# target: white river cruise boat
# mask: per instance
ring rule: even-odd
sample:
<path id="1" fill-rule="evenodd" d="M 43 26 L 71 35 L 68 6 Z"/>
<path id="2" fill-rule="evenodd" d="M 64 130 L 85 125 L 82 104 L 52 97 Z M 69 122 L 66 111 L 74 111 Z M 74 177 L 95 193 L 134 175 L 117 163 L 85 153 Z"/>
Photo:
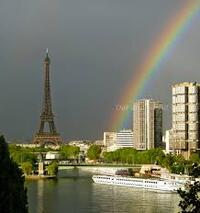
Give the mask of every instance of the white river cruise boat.
<path id="1" fill-rule="evenodd" d="M 156 190 L 166 191 L 171 192 L 175 192 L 184 185 L 172 180 L 153 179 L 138 178 L 130 177 L 117 176 L 101 175 L 93 175 L 92 178 L 95 183 L 102 184 L 114 185 L 130 187 L 135 187 L 147 189 Z"/>

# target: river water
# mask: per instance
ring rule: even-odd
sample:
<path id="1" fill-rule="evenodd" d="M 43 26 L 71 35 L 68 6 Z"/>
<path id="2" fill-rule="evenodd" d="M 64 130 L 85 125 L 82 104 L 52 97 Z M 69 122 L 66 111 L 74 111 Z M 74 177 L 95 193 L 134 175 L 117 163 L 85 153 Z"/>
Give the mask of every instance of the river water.
<path id="1" fill-rule="evenodd" d="M 179 199 L 178 194 L 157 192 L 153 192 L 141 189 L 132 188 L 117 186 L 102 185 L 93 183 L 91 179 L 92 174 L 78 169 L 72 169 L 68 170 L 63 170 L 59 172 L 59 178 L 56 180 L 42 180 L 26 181 L 26 185 L 28 189 L 29 209 L 30 213 L 116 213 L 156 213 L 168 213 L 181 211 L 178 208 Z"/>

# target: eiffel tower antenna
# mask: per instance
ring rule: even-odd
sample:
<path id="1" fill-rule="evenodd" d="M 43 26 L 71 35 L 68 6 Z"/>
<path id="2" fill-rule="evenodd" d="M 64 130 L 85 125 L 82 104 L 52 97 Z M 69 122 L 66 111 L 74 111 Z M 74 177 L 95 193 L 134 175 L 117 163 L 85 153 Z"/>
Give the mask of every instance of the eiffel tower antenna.
<path id="1" fill-rule="evenodd" d="M 43 145 L 47 144 L 58 145 L 62 142 L 62 140 L 60 136 L 57 132 L 55 125 L 54 119 L 54 115 L 52 110 L 52 106 L 50 86 L 50 61 L 48 49 L 46 51 L 46 56 L 44 60 L 44 73 L 45 71 L 44 78 L 44 93 L 43 100 L 42 111 L 40 117 L 40 123 L 39 130 L 35 136 L 33 142 L 33 143 Z M 45 124 L 47 124 L 49 128 L 49 131 L 46 131 L 45 128 Z"/>

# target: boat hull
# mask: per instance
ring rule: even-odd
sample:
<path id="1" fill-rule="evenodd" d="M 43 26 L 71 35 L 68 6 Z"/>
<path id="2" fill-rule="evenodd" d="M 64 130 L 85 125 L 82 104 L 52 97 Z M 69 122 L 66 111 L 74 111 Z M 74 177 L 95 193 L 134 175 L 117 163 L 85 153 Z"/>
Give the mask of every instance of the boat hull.
<path id="1" fill-rule="evenodd" d="M 94 182 L 98 184 L 115 185 L 129 187 L 140 188 L 149 189 L 154 191 L 156 190 L 168 192 L 177 192 L 177 190 L 182 186 L 174 181 L 163 180 L 151 179 L 136 178 L 128 177 L 115 176 L 97 175 L 92 175 L 94 176 L 92 178 Z"/>

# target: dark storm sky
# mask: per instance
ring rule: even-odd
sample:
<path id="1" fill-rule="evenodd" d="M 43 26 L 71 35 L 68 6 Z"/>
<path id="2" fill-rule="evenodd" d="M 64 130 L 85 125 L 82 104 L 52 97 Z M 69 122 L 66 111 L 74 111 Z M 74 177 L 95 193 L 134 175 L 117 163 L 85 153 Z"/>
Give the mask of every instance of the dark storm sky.
<path id="1" fill-rule="evenodd" d="M 146 55 L 149 48 L 167 24 L 170 17 L 180 11 L 187 0 L 63 0 L 0 0 L 0 132 L 10 139 L 30 139 L 37 130 L 41 106 L 43 75 L 43 60 L 46 48 L 49 48 L 51 60 L 51 76 L 53 103 L 53 107 L 56 117 L 56 126 L 63 137 L 68 140 L 73 139 L 101 139 L 105 130 L 109 130 L 109 121 L 119 101 L 120 95 L 136 68 Z M 147 91 L 144 92 L 144 97 L 150 97 L 162 101 L 165 105 L 165 114 L 169 114 L 169 107 L 171 103 L 171 92 L 170 87 L 171 83 L 182 81 L 200 81 L 200 24 L 200 17 L 197 16 L 183 35 L 172 53 L 165 62 L 158 73 L 152 78 Z M 170 126 L 169 119 L 165 119 L 165 126 Z"/>

